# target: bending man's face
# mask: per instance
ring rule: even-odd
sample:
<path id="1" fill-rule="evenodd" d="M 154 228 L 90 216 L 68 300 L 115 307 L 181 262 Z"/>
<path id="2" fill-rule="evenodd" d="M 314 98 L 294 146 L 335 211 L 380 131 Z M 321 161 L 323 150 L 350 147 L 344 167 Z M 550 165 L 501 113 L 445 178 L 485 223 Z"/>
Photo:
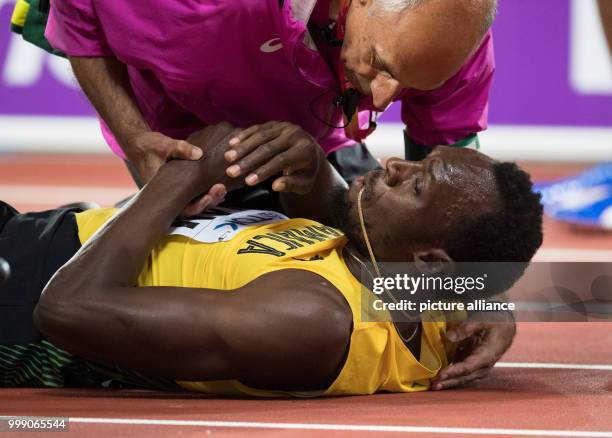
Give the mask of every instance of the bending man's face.
<path id="1" fill-rule="evenodd" d="M 342 203 L 343 217 L 339 223 L 353 242 L 362 242 L 357 205 L 359 192 L 363 189 L 362 208 L 368 233 L 376 254 L 383 260 L 406 261 L 412 252 L 442 246 L 449 233 L 464 221 L 495 210 L 499 203 L 492 166 L 496 162 L 475 150 L 444 147 L 439 147 L 423 161 L 415 162 L 393 158 L 388 161 L 385 169 L 372 171 L 356 179 L 350 187 Z"/>
<path id="2" fill-rule="evenodd" d="M 347 78 L 359 92 L 372 96 L 375 107 L 383 109 L 405 88 L 428 90 L 438 88 L 458 71 L 482 40 L 482 26 L 465 8 L 462 1 L 430 0 L 415 9 L 393 14 L 376 12 L 373 6 L 373 0 L 353 0 L 347 17 L 346 32 L 341 54 L 341 58 L 346 70 Z"/>

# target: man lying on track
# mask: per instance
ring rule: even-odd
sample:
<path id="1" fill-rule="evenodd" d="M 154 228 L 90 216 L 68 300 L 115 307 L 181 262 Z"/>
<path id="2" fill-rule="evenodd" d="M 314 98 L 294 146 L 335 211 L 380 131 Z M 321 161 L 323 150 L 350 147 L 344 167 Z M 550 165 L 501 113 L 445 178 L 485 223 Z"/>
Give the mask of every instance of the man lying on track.
<path id="1" fill-rule="evenodd" d="M 236 135 L 228 126 L 217 126 L 197 133 L 190 141 L 206 146 L 206 158 L 196 161 L 170 161 L 123 209 L 95 209 L 76 213 L 68 209 L 19 215 L 4 203 L 0 224 L 0 253 L 8 259 L 13 272 L 0 294 L 0 386 L 47 386 L 134 385 L 155 388 L 179 388 L 220 394 L 281 395 L 332 395 L 369 394 L 379 391 L 408 392 L 428 389 L 440 370 L 452 360 L 453 345 L 445 338 L 446 322 L 362 322 L 360 270 L 368 259 L 367 238 L 378 261 L 414 261 L 424 273 L 433 272 L 442 260 L 529 261 L 542 241 L 540 198 L 532 192 L 528 175 L 511 163 L 499 163 L 473 150 L 440 147 L 421 163 L 390 159 L 383 170 L 371 171 L 348 187 L 323 157 L 320 147 L 299 146 L 318 157 L 315 163 L 274 181 L 289 216 L 310 216 L 326 221 L 324 225 L 311 219 L 286 219 L 280 213 L 248 211 L 233 213 L 223 210 L 196 218 L 176 219 L 187 203 L 203 193 L 235 189 L 243 180 L 227 177 L 224 161 L 228 140 Z M 273 158 L 259 175 L 285 168 Z M 237 135 L 245 145 L 253 131 Z M 484 375 L 484 368 L 471 378 Z"/>

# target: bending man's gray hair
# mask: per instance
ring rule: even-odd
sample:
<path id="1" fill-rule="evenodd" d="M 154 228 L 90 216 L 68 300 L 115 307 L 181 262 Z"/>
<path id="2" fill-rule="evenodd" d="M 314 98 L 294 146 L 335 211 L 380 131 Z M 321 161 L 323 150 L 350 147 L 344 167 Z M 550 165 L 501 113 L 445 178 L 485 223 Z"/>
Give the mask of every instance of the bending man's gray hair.
<path id="1" fill-rule="evenodd" d="M 398 13 L 402 12 L 407 9 L 411 9 L 416 7 L 422 3 L 427 0 L 374 0 L 370 13 L 371 15 L 388 13 Z"/>
<path id="2" fill-rule="evenodd" d="M 394 14 L 403 12 L 406 10 L 413 9 L 428 1 L 429 0 L 374 0 L 369 12 L 370 16 L 377 15 Z M 491 26 L 497 13 L 497 0 L 470 0 L 474 7 L 481 10 L 484 14 L 483 33 L 487 31 Z M 447 0 L 451 2 L 456 0 Z"/>

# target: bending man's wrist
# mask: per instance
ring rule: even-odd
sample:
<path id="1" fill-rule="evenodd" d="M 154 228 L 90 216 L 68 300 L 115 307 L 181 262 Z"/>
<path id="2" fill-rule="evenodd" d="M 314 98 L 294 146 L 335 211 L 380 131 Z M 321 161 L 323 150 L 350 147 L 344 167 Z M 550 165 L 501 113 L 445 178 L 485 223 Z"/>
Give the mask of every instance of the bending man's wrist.
<path id="1" fill-rule="evenodd" d="M 140 137 L 148 133 L 152 132 L 147 126 L 142 128 L 136 129 L 134 128 L 130 129 L 126 132 L 117 133 L 113 132 L 117 141 L 121 148 L 128 157 L 140 156 L 144 155 L 146 151 L 146 147 L 143 147 L 138 141 Z"/>

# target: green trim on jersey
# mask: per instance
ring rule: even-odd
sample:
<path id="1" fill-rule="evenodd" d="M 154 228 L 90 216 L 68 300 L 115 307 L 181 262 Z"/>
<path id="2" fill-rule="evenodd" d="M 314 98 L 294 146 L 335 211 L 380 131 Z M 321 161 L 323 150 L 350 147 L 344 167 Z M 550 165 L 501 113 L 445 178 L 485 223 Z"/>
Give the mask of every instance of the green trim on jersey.
<path id="1" fill-rule="evenodd" d="M 72 355 L 56 348 L 48 342 L 44 342 L 22 345 L 0 345 L 0 386 L 5 387 L 33 386 L 38 387 L 64 387 L 64 380 L 61 371 L 73 361 Z"/>
<path id="2" fill-rule="evenodd" d="M 407 129 L 404 132 L 405 159 L 413 161 L 420 161 L 426 158 L 429 153 L 433 150 L 433 146 L 427 146 L 421 145 L 413 141 L 408 135 Z M 449 145 L 451 147 L 457 147 L 462 148 L 469 147 L 473 147 L 478 150 L 480 149 L 480 143 L 478 134 L 473 134 L 453 144 Z"/>
<path id="3" fill-rule="evenodd" d="M 479 138 L 477 134 L 472 134 L 464 139 L 457 142 L 448 146 L 455 147 L 469 147 L 474 146 L 478 151 L 480 148 L 480 143 Z"/>
<path id="4" fill-rule="evenodd" d="M 44 0 L 17 0 L 11 20 L 11 31 L 20 34 L 24 40 L 33 44 L 54 55 L 65 57 L 65 54 L 60 51 L 53 48 L 44 35 L 49 15 L 49 2 Z"/>
<path id="5" fill-rule="evenodd" d="M 63 350 L 56 347 L 48 341 L 44 340 L 40 342 L 25 344 L 0 345 L 0 387 L 45 387 L 50 388 L 73 387 L 122 387 L 164 390 L 179 390 L 178 385 L 172 380 L 147 377 L 138 373 L 114 367 L 103 366 L 83 360 Z"/>

